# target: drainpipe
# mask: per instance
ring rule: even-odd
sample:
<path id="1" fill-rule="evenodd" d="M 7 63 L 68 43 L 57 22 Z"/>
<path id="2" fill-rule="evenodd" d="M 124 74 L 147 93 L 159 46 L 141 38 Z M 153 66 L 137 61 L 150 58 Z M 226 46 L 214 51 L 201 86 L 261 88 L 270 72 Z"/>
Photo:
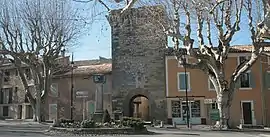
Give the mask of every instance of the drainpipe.
<path id="1" fill-rule="evenodd" d="M 262 66 L 262 60 L 260 57 L 260 73 L 261 83 L 260 81 L 261 92 L 262 106 L 262 110 L 263 116 L 262 114 L 263 126 L 264 124 L 264 127 L 266 122 L 264 121 L 266 120 L 265 117 L 265 113 L 266 115 L 265 110 L 265 101 L 264 88 L 265 84 L 264 86 L 264 80 Z"/>

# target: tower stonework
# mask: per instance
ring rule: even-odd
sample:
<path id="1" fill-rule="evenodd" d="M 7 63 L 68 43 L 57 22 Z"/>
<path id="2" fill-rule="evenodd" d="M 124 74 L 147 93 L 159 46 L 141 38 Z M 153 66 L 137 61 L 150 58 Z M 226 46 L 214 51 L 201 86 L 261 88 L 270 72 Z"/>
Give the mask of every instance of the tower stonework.
<path id="1" fill-rule="evenodd" d="M 163 31 L 162 25 L 157 24 L 165 21 L 165 10 L 159 6 L 134 8 L 121 15 L 121 10 L 112 10 L 108 18 L 111 27 L 112 39 L 112 89 L 113 93 L 112 97 L 113 103 L 112 101 L 113 112 L 120 112 L 125 116 L 129 116 L 133 108 L 131 106 L 131 102 L 135 97 L 142 96 L 148 98 L 149 110 L 149 118 L 154 119 L 165 120 L 167 117 L 165 99 L 166 99 L 165 90 L 165 58 L 164 53 L 167 42 L 167 38 Z"/>

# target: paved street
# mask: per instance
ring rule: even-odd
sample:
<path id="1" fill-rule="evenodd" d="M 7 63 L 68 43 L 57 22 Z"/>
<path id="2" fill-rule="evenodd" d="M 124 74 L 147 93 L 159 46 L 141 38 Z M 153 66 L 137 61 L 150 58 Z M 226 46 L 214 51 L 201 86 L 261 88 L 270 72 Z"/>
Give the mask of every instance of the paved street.
<path id="1" fill-rule="evenodd" d="M 267 136 L 264 132 L 263 134 L 258 133 L 254 133 L 248 132 L 249 133 L 235 132 L 220 132 L 214 131 L 216 132 L 204 131 L 182 131 L 178 130 L 160 129 L 151 129 L 149 130 L 158 134 L 154 135 L 132 135 L 134 136 L 128 135 L 115 135 L 113 136 L 130 137 L 231 137 L 270 137 L 270 132 Z M 31 137 L 51 137 L 54 135 L 45 135 L 44 133 L 46 129 L 48 129 L 49 125 L 40 124 L 32 122 L 1 122 L 0 120 L 0 137 L 18 137 L 22 136 Z M 102 137 L 112 137 L 110 136 L 106 135 L 102 135 Z M 61 137 L 60 135 L 56 136 L 56 135 L 53 137 Z M 63 135 L 61 136 L 65 136 L 67 135 Z M 73 136 L 68 136 L 71 137 Z"/>
<path id="2" fill-rule="evenodd" d="M 121 135 L 121 137 L 230 137 L 228 136 L 235 137 L 270 137 L 270 135 L 266 136 L 265 136 L 258 134 L 253 134 L 235 133 L 227 133 L 229 132 L 224 133 L 220 133 L 214 132 L 216 133 L 210 132 L 203 132 L 201 133 L 197 132 L 196 131 L 197 135 L 187 135 L 174 133 L 170 133 L 158 135 L 132 135 L 134 136 L 128 135 Z M 36 137 L 52 137 L 48 135 L 44 135 L 39 133 L 31 133 L 13 132 L 2 132 L 1 130 L 0 135 L 0 137 L 17 137 L 21 136 Z M 111 136 L 103 136 L 102 134 L 102 137 L 113 137 Z M 54 136 L 57 137 L 62 137 L 60 136 Z M 71 135 L 70 137 L 72 137 Z"/>

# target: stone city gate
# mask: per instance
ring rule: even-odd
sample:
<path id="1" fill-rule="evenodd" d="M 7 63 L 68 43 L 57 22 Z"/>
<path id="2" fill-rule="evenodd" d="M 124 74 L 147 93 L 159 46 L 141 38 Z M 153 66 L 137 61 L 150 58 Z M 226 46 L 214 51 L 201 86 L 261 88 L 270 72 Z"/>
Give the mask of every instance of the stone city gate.
<path id="1" fill-rule="evenodd" d="M 108 18 L 111 27 L 112 43 L 112 88 L 113 112 L 116 114 L 122 114 L 125 116 L 130 116 L 130 101 L 137 96 L 143 96 L 148 98 L 150 119 L 166 120 L 165 87 L 165 60 L 164 53 L 167 42 L 167 38 L 163 31 L 163 27 L 159 26 L 156 19 L 160 19 L 159 22 L 162 22 L 165 17 L 165 13 L 163 8 L 159 6 L 153 6 L 151 7 L 145 7 L 130 9 L 124 15 L 120 15 L 121 10 L 112 10 Z M 151 11 L 151 13 L 147 12 Z"/>

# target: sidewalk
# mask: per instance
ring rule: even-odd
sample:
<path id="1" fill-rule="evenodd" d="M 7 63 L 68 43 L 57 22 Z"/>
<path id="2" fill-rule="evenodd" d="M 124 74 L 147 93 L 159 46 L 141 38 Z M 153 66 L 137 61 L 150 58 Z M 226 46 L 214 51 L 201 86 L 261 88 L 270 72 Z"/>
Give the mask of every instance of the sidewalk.
<path id="1" fill-rule="evenodd" d="M 177 125 L 175 129 L 172 125 L 164 125 L 164 127 L 163 128 L 157 127 L 159 126 L 155 127 L 147 127 L 150 129 L 162 130 L 169 131 L 191 131 L 208 132 L 210 131 L 215 132 L 251 132 L 266 133 L 270 133 L 270 128 L 258 129 L 247 129 L 249 128 L 241 129 L 242 130 L 238 129 L 230 129 L 226 130 L 210 129 L 212 128 L 208 125 L 192 125 L 191 128 L 187 128 L 187 126 L 185 125 Z"/>
<path id="2" fill-rule="evenodd" d="M 6 126 L 10 127 L 14 126 L 25 127 L 48 127 L 53 123 L 40 123 L 29 120 L 0 120 L 0 127 Z"/>

